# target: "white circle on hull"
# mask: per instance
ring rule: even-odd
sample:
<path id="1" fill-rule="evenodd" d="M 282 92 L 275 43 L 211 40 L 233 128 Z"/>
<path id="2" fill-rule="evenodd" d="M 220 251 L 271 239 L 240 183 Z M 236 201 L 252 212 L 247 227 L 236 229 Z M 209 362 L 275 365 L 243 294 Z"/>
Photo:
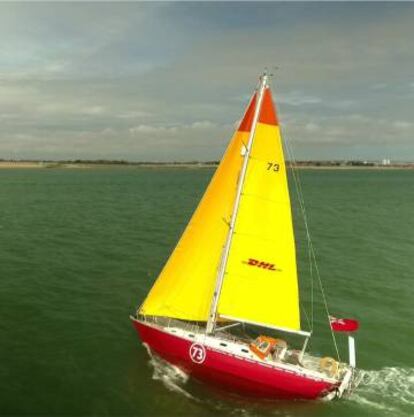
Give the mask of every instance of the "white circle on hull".
<path id="1" fill-rule="evenodd" d="M 204 346 L 198 343 L 193 343 L 190 347 L 189 351 L 190 357 L 192 361 L 198 364 L 200 364 L 204 362 L 206 358 L 206 351 Z"/>

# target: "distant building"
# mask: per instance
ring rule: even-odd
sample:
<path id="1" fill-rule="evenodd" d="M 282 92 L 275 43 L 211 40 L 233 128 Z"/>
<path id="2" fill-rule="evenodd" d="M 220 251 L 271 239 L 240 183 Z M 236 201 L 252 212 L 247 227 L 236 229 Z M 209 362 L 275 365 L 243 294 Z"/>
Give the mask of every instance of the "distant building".
<path id="1" fill-rule="evenodd" d="M 382 165 L 385 166 L 389 166 L 391 163 L 390 159 L 383 159 L 382 161 Z"/>

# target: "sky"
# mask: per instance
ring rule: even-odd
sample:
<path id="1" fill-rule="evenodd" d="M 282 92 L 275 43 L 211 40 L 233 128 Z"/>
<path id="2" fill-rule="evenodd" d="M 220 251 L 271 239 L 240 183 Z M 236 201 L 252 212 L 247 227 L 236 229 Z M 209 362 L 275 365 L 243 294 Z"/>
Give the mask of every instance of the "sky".
<path id="1" fill-rule="evenodd" d="M 0 159 L 122 159 L 132 161 L 165 161 L 216 160 L 220 158 L 241 116 L 260 75 L 266 67 L 273 73 L 272 86 L 284 138 L 288 139 L 297 159 L 344 159 L 414 161 L 414 3 L 310 2 L 235 2 L 67 3 L 0 3 Z"/>

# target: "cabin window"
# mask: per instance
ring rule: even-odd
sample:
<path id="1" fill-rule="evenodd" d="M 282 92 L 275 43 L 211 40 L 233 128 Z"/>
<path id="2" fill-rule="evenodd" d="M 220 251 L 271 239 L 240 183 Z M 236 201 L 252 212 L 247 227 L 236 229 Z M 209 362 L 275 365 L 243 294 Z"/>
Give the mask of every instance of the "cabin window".
<path id="1" fill-rule="evenodd" d="M 250 352 L 246 349 L 241 349 L 242 352 L 246 353 Z"/>
<path id="2" fill-rule="evenodd" d="M 221 346 L 227 347 L 227 344 L 225 343 L 220 343 L 220 347 Z"/>
<path id="3" fill-rule="evenodd" d="M 265 351 L 269 346 L 269 343 L 267 342 L 261 342 L 258 347 L 261 351 Z"/>
<path id="4" fill-rule="evenodd" d="M 188 334 L 189 337 L 193 338 L 196 336 L 193 334 Z"/>

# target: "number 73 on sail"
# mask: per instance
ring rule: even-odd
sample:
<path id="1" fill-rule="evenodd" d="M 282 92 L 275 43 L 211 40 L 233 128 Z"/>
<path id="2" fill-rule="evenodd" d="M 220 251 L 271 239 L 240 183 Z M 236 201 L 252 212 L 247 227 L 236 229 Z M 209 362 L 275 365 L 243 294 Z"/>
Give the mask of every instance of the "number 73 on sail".
<path id="1" fill-rule="evenodd" d="M 268 75 L 264 74 L 253 94 L 238 129 L 234 134 L 212 179 L 179 241 L 143 303 L 131 319 L 141 339 L 151 353 L 157 355 L 196 379 L 241 393 L 264 398 L 297 399 L 338 398 L 350 392 L 355 386 L 355 345 L 352 333 L 359 326 L 355 320 L 327 317 L 326 323 L 332 331 L 344 331 L 348 333 L 349 347 L 349 364 L 329 357 L 318 357 L 307 352 L 308 342 L 312 336 L 312 329 L 302 330 L 295 245 L 290 198 L 282 141 L 276 112 L 272 98 Z M 313 247 L 308 233 L 310 261 L 315 261 Z M 296 340 L 296 345 L 286 341 L 290 338 Z"/>

